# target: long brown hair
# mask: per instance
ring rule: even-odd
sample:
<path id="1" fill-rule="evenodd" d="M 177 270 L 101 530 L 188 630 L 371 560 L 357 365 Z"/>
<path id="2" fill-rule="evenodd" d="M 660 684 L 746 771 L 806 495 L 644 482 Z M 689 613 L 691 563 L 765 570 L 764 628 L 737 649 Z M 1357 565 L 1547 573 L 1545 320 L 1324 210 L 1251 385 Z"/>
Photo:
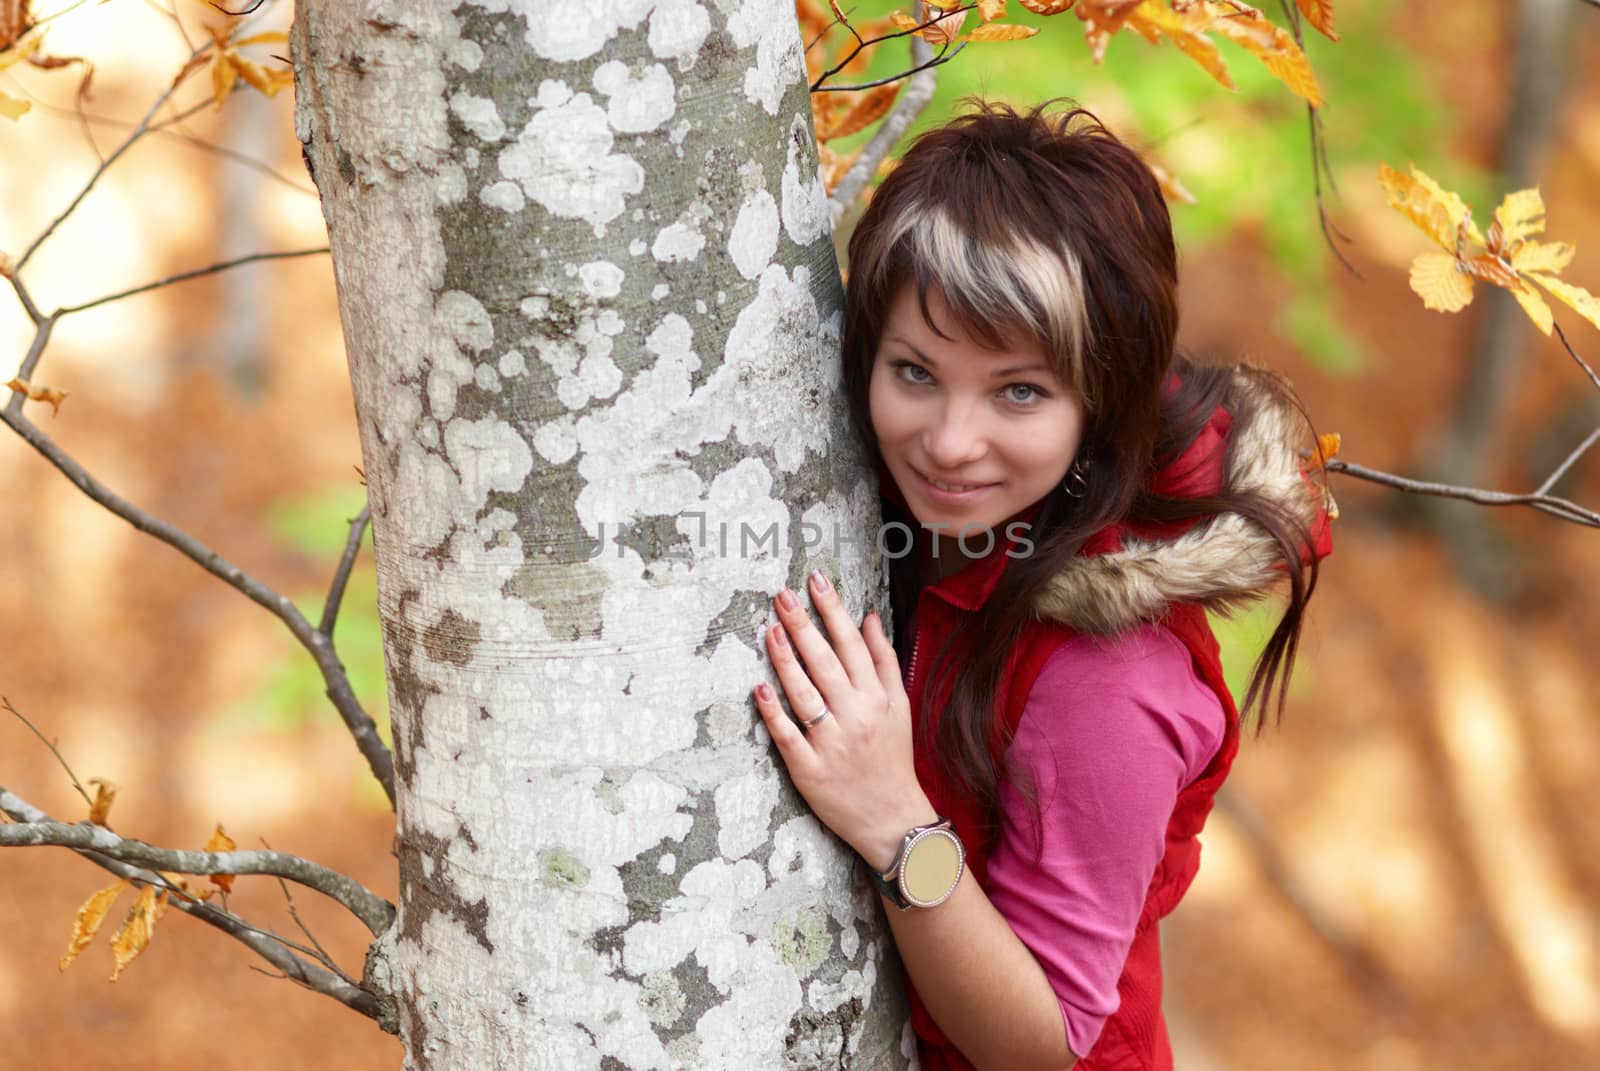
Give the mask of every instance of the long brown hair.
<path id="1" fill-rule="evenodd" d="M 1289 605 L 1255 667 L 1243 709 L 1282 709 L 1307 601 L 1315 584 L 1316 566 L 1300 559 L 1307 537 L 1303 523 L 1279 502 L 1227 487 L 1205 498 L 1168 498 L 1148 491 L 1147 477 L 1196 438 L 1227 391 L 1233 370 L 1195 365 L 1174 353 L 1178 322 L 1176 251 L 1166 202 L 1144 161 L 1083 109 L 1052 110 L 1053 101 L 1021 113 L 1004 104 L 977 101 L 969 112 L 919 137 L 878 189 L 850 238 L 842 374 L 853 423 L 872 462 L 880 457 L 870 418 L 868 385 L 888 309 L 902 287 L 914 284 L 929 326 L 927 294 L 935 285 L 956 320 L 976 341 L 999 348 L 1016 337 L 1040 340 L 1058 377 L 1085 398 L 1086 429 L 1077 457 L 1085 472 L 1086 491 L 1076 498 L 1059 486 L 1045 497 L 1032 529 L 1034 553 L 1012 559 L 969 630 L 952 637 L 932 662 L 929 696 L 944 674 L 954 674 L 953 690 L 932 738 L 925 738 L 946 776 L 968 793 L 992 843 L 999 831 L 998 685 L 1008 652 L 1033 614 L 1030 593 L 1041 590 L 1095 533 L 1116 522 L 1171 522 L 1232 511 L 1257 523 L 1279 543 L 1289 584 Z M 903 624 L 919 590 L 916 556 L 891 561 L 891 604 Z"/>

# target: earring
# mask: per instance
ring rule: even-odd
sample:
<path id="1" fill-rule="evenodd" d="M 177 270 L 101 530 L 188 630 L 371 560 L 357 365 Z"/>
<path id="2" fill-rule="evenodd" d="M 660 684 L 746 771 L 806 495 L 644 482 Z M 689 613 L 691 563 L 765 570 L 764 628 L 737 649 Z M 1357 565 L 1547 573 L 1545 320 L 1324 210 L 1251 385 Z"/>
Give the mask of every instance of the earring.
<path id="1" fill-rule="evenodd" d="M 1088 491 L 1087 474 L 1088 464 L 1085 458 L 1079 457 L 1072 465 L 1062 483 L 1062 488 L 1065 494 L 1075 499 L 1081 499 Z"/>

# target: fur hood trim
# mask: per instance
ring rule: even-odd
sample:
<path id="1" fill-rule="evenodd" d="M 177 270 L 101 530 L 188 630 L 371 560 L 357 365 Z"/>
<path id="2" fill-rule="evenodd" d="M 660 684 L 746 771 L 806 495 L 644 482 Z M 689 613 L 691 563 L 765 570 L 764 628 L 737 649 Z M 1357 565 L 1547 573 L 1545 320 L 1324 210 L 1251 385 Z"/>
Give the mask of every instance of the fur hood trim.
<path id="1" fill-rule="evenodd" d="M 1224 512 L 1168 540 L 1125 537 L 1119 550 L 1077 557 L 1039 593 L 1034 607 L 1040 616 L 1059 621 L 1081 632 L 1107 636 L 1164 616 L 1170 603 L 1195 603 L 1210 611 L 1229 612 L 1264 595 L 1285 576 L 1281 550 L 1266 530 L 1236 513 Z M 1223 405 L 1233 418 L 1224 461 L 1226 491 L 1253 491 L 1282 506 L 1303 522 L 1310 541 L 1336 512 L 1327 490 L 1305 474 L 1300 448 L 1313 442 L 1309 425 L 1287 394 L 1285 381 L 1272 372 L 1239 365 Z"/>

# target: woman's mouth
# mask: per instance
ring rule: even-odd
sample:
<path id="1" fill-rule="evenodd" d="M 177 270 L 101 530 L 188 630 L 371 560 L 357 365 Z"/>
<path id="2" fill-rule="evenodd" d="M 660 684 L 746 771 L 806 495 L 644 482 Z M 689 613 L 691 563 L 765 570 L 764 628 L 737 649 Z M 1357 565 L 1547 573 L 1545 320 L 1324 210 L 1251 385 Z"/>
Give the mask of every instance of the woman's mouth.
<path id="1" fill-rule="evenodd" d="M 979 496 L 982 492 L 996 485 L 990 484 L 961 483 L 938 480 L 926 475 L 913 467 L 912 470 L 922 484 L 925 493 L 937 500 L 955 504 L 964 504 Z"/>

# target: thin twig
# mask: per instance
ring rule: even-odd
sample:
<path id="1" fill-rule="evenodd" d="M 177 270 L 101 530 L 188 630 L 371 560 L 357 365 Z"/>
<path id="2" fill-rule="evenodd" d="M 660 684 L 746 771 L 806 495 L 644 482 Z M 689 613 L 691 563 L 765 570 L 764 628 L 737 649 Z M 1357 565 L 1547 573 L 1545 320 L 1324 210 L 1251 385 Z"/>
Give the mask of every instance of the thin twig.
<path id="1" fill-rule="evenodd" d="M 330 638 L 318 632 L 288 598 L 270 589 L 176 526 L 150 515 L 105 487 L 23 415 L 7 410 L 0 411 L 0 422 L 6 423 L 90 498 L 138 529 L 168 544 L 278 617 L 314 659 L 327 685 L 326 691 L 393 807 L 395 799 L 393 756 L 379 736 L 374 721 L 359 704 Z"/>
<path id="2" fill-rule="evenodd" d="M 1536 493 L 1544 494 L 1552 489 L 1555 485 L 1595 442 L 1600 439 L 1600 428 L 1596 428 L 1585 439 L 1552 473 L 1540 486 Z"/>
<path id="3" fill-rule="evenodd" d="M 357 516 L 351 521 L 347 542 L 332 581 L 318 628 L 319 633 L 331 639 L 344 593 L 370 517 L 370 507 L 364 504 Z"/>
<path id="4" fill-rule="evenodd" d="M 0 696 L 0 705 L 16 717 L 41 740 L 56 758 L 81 796 L 92 808 L 94 804 L 92 799 L 54 743 L 49 739 L 4 696 Z"/>
<path id="5" fill-rule="evenodd" d="M 360 984 L 342 969 L 326 950 L 299 915 L 292 892 L 287 882 L 281 877 L 275 877 L 286 900 L 288 913 L 301 931 L 312 944 L 314 951 L 308 950 L 307 954 L 312 955 L 350 984 L 356 985 Z M 270 846 L 263 837 L 261 843 L 270 850 Z"/>
<path id="6" fill-rule="evenodd" d="M 52 315 L 41 319 L 38 323 L 35 335 L 17 373 L 17 378 L 29 383 L 52 333 L 56 317 Z M 24 392 L 15 392 L 6 404 L 5 411 L 11 415 L 20 417 L 25 398 Z"/>
<path id="7" fill-rule="evenodd" d="M 290 944 L 230 913 L 181 892 L 168 900 L 175 908 L 235 938 L 276 967 L 297 984 L 331 997 L 348 1007 L 377 1021 L 388 1030 L 394 1022 L 392 997 L 351 985 L 339 977 L 296 956 L 284 945 Z M 81 856 L 123 879 L 145 884 L 170 886 L 161 875 L 93 850 L 73 849 Z M 53 821 L 50 816 L 10 793 L 0 789 L 0 811 L 24 827 Z M 14 824 L 0 829 L 19 828 Z"/>
<path id="8" fill-rule="evenodd" d="M 1540 493 L 1517 494 L 1414 480 L 1334 458 L 1326 462 L 1326 471 L 1339 473 L 1413 493 L 1464 500 L 1487 506 L 1527 505 L 1581 525 L 1600 528 L 1600 514 L 1586 509 L 1566 499 Z"/>
<path id="9" fill-rule="evenodd" d="M 952 50 L 946 44 L 932 60 L 895 75 L 868 82 L 839 86 L 826 86 L 812 89 L 812 92 L 849 92 L 869 89 L 899 81 L 922 71 L 936 67 L 952 60 L 967 47 L 968 42 L 962 42 Z"/>
<path id="10" fill-rule="evenodd" d="M 1596 389 L 1600 391 L 1600 377 L 1595 371 L 1575 350 L 1558 324 L 1553 323 L 1554 331 L 1569 354 L 1585 373 Z"/>
<path id="11" fill-rule="evenodd" d="M 932 56 L 931 44 L 914 35 L 910 40 L 911 60 L 917 71 L 897 98 L 890 112 L 837 185 L 828 199 L 835 223 L 848 206 L 855 202 L 900 138 L 931 101 L 936 88 L 937 72 L 927 62 Z"/>
<path id="12" fill-rule="evenodd" d="M 266 252 L 253 254 L 172 275 L 141 286 L 122 291 L 90 301 L 58 309 L 53 316 L 57 317 L 93 308 L 117 300 L 192 279 L 218 273 L 250 262 L 296 258 L 327 253 L 330 247 L 323 246 L 301 250 Z"/>
<path id="13" fill-rule="evenodd" d="M 321 892 L 348 908 L 375 936 L 381 935 L 393 921 L 394 906 L 347 876 L 300 857 L 272 851 L 242 850 L 216 852 L 168 849 L 120 836 L 101 826 L 52 822 L 30 822 L 0 827 L 0 847 L 57 846 L 92 851 L 152 870 L 197 875 L 276 875 Z M 12 796 L 0 786 L 0 807 L 10 810 Z"/>
<path id="14" fill-rule="evenodd" d="M 809 87 L 809 92 L 830 91 L 847 91 L 852 89 L 867 88 L 898 79 L 914 72 L 908 71 L 889 79 L 857 86 L 823 88 L 822 83 L 848 66 L 864 48 L 895 38 L 918 33 L 923 30 L 946 18 L 960 16 L 977 5 L 967 4 L 941 13 L 937 16 L 915 26 L 885 34 L 869 40 L 862 40 L 857 35 L 858 45 L 832 68 L 822 73 Z M 964 42 L 956 51 L 957 53 L 965 46 Z M 943 47 L 948 50 L 948 41 Z M 945 55 L 943 48 L 939 56 Z"/>
<path id="15" fill-rule="evenodd" d="M 34 253 L 75 210 L 109 168 L 147 132 L 153 119 L 176 91 L 178 83 L 174 83 L 160 95 L 137 126 L 113 153 L 101 161 L 86 183 L 63 211 L 55 217 L 39 235 L 28 245 L 15 264 L 13 274 L 19 273 Z M 212 46 L 208 43 L 190 55 L 191 60 L 204 49 Z"/>

